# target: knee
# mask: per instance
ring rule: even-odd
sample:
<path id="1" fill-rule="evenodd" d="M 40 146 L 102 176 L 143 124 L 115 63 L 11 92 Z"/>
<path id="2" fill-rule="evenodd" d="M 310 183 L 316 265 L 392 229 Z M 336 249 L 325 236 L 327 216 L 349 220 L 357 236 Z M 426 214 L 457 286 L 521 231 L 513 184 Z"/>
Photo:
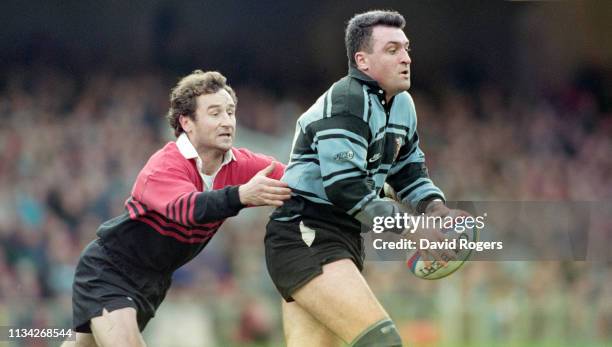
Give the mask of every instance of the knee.
<path id="1" fill-rule="evenodd" d="M 367 329 L 356 338 L 351 345 L 353 347 L 368 347 L 372 346 L 383 347 L 403 347 L 401 338 L 393 322 L 389 318 L 376 323 Z"/>

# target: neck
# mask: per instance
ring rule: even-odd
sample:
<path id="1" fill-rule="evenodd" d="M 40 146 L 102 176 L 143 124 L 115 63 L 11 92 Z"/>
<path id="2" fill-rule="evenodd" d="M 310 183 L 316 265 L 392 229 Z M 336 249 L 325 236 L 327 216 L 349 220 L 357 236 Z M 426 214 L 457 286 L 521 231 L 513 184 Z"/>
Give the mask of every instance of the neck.
<path id="1" fill-rule="evenodd" d="M 387 104 L 395 95 L 399 94 L 399 91 L 393 92 L 391 92 L 385 88 L 372 76 L 367 71 L 357 68 L 359 67 L 353 66 L 353 68 L 354 68 L 374 81 L 378 82 L 379 87 L 383 89 L 385 92 L 385 97 Z"/>
<path id="2" fill-rule="evenodd" d="M 389 102 L 394 96 L 398 94 L 399 93 L 391 94 L 393 93 L 389 93 L 385 91 L 386 95 L 385 96 L 386 102 L 389 103 Z"/>
<path id="3" fill-rule="evenodd" d="M 225 152 L 218 150 L 212 150 L 208 149 L 210 150 L 202 151 L 198 150 L 198 153 L 203 162 L 202 170 L 205 175 L 211 175 L 217 171 L 220 167 L 222 163 L 224 158 Z"/>

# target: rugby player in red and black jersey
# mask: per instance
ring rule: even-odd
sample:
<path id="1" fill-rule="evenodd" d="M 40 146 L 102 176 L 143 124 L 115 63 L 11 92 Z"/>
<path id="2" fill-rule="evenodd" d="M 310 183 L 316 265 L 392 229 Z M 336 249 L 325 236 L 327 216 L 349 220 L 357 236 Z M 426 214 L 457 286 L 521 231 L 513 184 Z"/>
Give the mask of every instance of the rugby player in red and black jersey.
<path id="1" fill-rule="evenodd" d="M 168 143 L 151 157 L 139 174 L 125 205 L 125 213 L 102 224 L 97 232 L 98 238 L 90 243 L 83 252 L 76 269 L 73 291 L 73 328 L 77 332 L 76 345 L 108 347 L 129 346 L 146 346 L 141 333 L 163 300 L 171 282 L 172 272 L 195 257 L 207 244 L 226 218 L 237 215 L 244 206 L 281 206 L 290 196 L 290 189 L 280 179 L 284 171 L 284 165 L 267 156 L 232 147 L 236 124 L 236 95 L 221 73 L 196 71 L 182 79 L 172 91 L 167 118 L 177 137 L 177 141 Z M 65 347 L 76 342 L 65 342 Z"/>

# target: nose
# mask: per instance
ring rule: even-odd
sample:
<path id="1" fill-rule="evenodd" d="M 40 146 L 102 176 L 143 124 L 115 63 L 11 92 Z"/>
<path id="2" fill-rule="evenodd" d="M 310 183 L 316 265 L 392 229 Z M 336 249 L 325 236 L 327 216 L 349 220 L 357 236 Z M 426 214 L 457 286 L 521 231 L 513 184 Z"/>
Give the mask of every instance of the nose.
<path id="1" fill-rule="evenodd" d="M 411 64 L 411 62 L 412 62 L 409 54 L 407 50 L 402 50 L 403 53 L 402 53 L 400 57 L 401 59 L 401 63 L 406 64 Z"/>
<path id="2" fill-rule="evenodd" d="M 227 113 L 225 111 L 224 113 L 220 120 L 220 125 L 224 127 L 233 127 L 234 125 L 234 118 Z"/>
<path id="3" fill-rule="evenodd" d="M 409 54 L 407 49 L 402 49 L 402 53 L 400 55 L 400 63 L 402 64 L 406 64 L 408 65 L 412 63 L 412 59 L 410 59 L 410 54 Z"/>

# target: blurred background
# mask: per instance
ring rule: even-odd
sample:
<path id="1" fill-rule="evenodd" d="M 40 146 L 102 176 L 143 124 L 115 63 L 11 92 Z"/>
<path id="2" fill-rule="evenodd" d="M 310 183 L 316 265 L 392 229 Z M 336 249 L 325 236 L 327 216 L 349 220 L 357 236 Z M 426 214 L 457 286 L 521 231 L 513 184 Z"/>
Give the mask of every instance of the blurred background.
<path id="1" fill-rule="evenodd" d="M 71 317 L 71 284 L 77 259 L 101 222 L 121 213 L 134 179 L 150 155 L 173 137 L 164 119 L 170 90 L 180 78 L 195 69 L 222 71 L 239 96 L 237 145 L 287 161 L 295 121 L 330 84 L 346 74 L 347 62 L 343 42 L 344 23 L 355 13 L 378 8 L 399 10 L 405 17 L 412 48 L 412 90 L 418 112 L 421 143 L 433 179 L 451 200 L 508 201 L 611 201 L 612 189 L 612 2 L 604 1 L 452 1 L 238 1 L 97 1 L 3 1 L 0 5 L 0 297 L 0 326 L 35 327 L 70 327 Z M 612 267 L 609 261 L 565 262 L 473 262 L 445 280 L 429 282 L 412 277 L 402 263 L 369 262 L 364 273 L 377 296 L 395 320 L 408 346 L 425 347 L 517 346 L 612 346 Z M 263 252 L 264 227 L 270 210 L 249 209 L 225 223 L 208 247 L 193 261 L 175 273 L 173 289 L 144 333 L 149 346 L 283 346 L 279 297 L 266 273 Z M 21 341 L 13 346 L 47 346 L 46 342 Z"/>

